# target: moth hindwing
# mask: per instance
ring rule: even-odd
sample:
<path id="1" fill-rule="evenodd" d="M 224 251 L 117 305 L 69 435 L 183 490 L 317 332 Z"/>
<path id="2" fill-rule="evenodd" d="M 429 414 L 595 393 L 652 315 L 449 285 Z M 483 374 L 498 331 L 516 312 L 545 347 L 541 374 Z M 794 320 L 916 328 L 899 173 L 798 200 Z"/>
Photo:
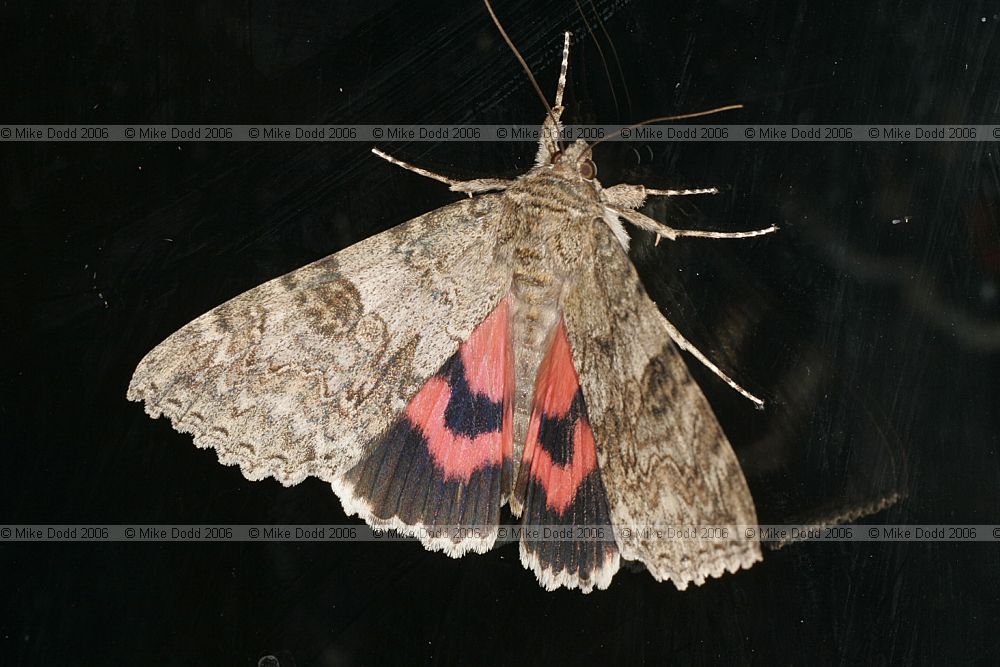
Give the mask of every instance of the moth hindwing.
<path id="1" fill-rule="evenodd" d="M 676 349 L 688 349 L 730 385 L 755 400 L 684 340 L 647 296 L 627 255 L 629 240 L 623 220 L 671 239 L 686 236 L 738 238 L 772 231 L 726 233 L 673 230 L 637 212 L 648 195 L 696 194 L 706 191 L 656 191 L 637 185 L 601 186 L 587 143 L 557 143 L 569 48 L 567 32 L 556 101 L 544 123 L 535 166 L 516 180 L 454 181 L 374 151 L 394 163 L 445 182 L 470 197 L 431 212 L 233 298 L 182 328 L 146 355 L 136 370 L 127 393 L 154 417 L 167 416 L 178 431 L 191 433 L 197 446 L 215 448 L 221 463 L 237 465 L 250 480 L 272 477 L 289 486 L 311 476 L 328 481 L 350 514 L 418 536 L 427 547 L 456 556 L 493 547 L 504 502 L 522 520 L 521 559 L 545 587 L 607 588 L 622 558 L 642 561 L 657 580 L 670 579 L 679 589 L 759 561 L 761 549 L 738 528 L 756 523 L 754 504 L 732 448 Z M 716 529 L 707 539 L 659 539 L 655 528 L 710 525 Z"/>

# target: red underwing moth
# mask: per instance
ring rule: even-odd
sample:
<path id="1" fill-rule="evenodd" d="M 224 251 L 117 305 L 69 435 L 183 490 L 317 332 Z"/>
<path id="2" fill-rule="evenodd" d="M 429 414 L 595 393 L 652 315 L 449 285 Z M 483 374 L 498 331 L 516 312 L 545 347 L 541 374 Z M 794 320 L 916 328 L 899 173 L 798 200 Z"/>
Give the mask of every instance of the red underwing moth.
<path id="1" fill-rule="evenodd" d="M 607 588 L 622 559 L 642 561 L 656 580 L 670 579 L 678 588 L 751 565 L 761 558 L 758 542 L 744 538 L 738 527 L 756 524 L 755 508 L 739 464 L 710 407 L 677 350 L 687 350 L 738 391 L 760 404 L 685 340 L 648 297 L 627 254 L 629 239 L 622 220 L 663 237 L 743 238 L 773 231 L 723 233 L 673 230 L 637 211 L 647 197 L 701 194 L 710 190 L 652 190 L 640 185 L 601 186 L 586 142 L 560 145 L 558 137 L 570 42 L 567 32 L 555 102 L 545 120 L 534 168 L 515 180 L 453 181 L 374 151 L 391 162 L 443 182 L 468 196 L 237 296 L 186 325 L 146 355 L 131 380 L 127 398 L 142 402 L 151 417 L 167 416 L 178 431 L 192 433 L 197 446 L 215 449 L 222 464 L 238 465 L 249 480 L 273 477 L 288 486 L 313 476 L 329 482 L 349 515 L 419 536 L 426 547 L 455 556 L 489 550 L 495 542 L 504 503 L 529 526 L 615 528 L 613 540 L 520 540 L 520 559 L 545 588 Z M 706 526 L 728 528 L 727 536 L 698 540 L 661 540 L 642 530 L 647 526 Z M 427 527 L 458 525 L 486 527 L 457 536 L 431 536 Z"/>

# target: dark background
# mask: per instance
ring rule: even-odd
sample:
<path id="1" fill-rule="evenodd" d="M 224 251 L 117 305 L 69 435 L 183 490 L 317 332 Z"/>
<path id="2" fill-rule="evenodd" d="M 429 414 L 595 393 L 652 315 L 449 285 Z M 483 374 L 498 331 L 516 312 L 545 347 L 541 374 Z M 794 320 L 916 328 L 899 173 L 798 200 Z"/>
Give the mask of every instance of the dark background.
<path id="1" fill-rule="evenodd" d="M 683 333 L 769 404 L 761 413 L 693 362 L 692 366 L 740 456 L 763 522 L 976 523 L 999 521 L 997 417 L 1000 274 L 998 145 L 983 143 L 618 143 L 596 149 L 601 181 L 669 187 L 721 186 L 718 197 L 650 206 L 646 213 L 675 225 L 726 230 L 781 225 L 780 235 L 757 240 L 660 243 L 637 231 L 633 255 L 651 294 Z M 1000 612 L 997 544 L 807 543 L 765 553 L 763 564 L 681 593 L 641 571 L 621 571 L 607 592 L 544 592 L 520 564 L 513 544 L 456 561 L 412 543 L 66 544 L 0 545 L 0 644 L 6 664 L 254 664 L 271 654 L 283 665 L 587 663 L 972 664 L 997 661 Z M 456 199 L 446 188 L 378 160 L 365 144 L 36 143 L 0 146 L 0 183 L 4 365 L 0 406 L 4 470 L 0 524 L 345 523 L 340 504 L 325 484 L 312 480 L 287 490 L 272 480 L 252 484 L 124 397 L 128 379 L 141 356 L 182 324 L 248 288 Z M 480 3 L 293 3 L 276 0 L 192 9 L 156 2 L 23 4 L 3 7 L 2 123 L 541 123 L 544 111 Z M 564 29 L 574 31 L 566 121 L 621 123 L 741 101 L 747 109 L 713 119 L 721 123 L 996 123 L 1000 117 L 1000 48 L 995 5 L 977 2 L 705 2 L 497 0 L 497 12 L 551 99 Z M 529 169 L 535 149 L 529 144 L 385 143 L 381 147 L 408 161 L 457 177 L 514 176 Z"/>

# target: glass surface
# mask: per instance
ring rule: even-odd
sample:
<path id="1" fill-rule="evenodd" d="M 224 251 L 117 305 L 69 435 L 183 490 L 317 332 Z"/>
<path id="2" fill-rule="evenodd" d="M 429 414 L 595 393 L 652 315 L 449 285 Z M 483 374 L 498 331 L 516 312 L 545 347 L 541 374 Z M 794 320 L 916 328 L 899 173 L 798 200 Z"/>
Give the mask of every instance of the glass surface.
<path id="1" fill-rule="evenodd" d="M 762 413 L 686 356 L 740 458 L 763 523 L 825 523 L 862 516 L 865 523 L 991 523 L 1000 519 L 997 417 L 1000 271 L 997 142 L 970 143 L 608 142 L 595 151 L 602 183 L 641 182 L 651 187 L 720 187 L 718 197 L 652 202 L 645 213 L 678 227 L 745 230 L 778 224 L 778 235 L 743 241 L 686 240 L 654 246 L 650 235 L 635 231 L 632 255 L 650 295 L 690 341 L 768 404 Z M 804 543 L 769 551 L 754 568 L 681 592 L 638 569 L 619 573 L 608 591 L 546 593 L 521 565 L 513 544 L 456 561 L 412 543 L 0 544 L 1 640 L 11 664 L 496 664 L 709 664 L 959 664 L 995 660 L 1000 605 L 996 543 Z M 0 408 L 7 476 L 0 492 L 1 523 L 350 524 L 327 484 L 311 479 L 293 488 L 247 480 L 124 397 L 128 381 L 140 357 L 181 325 L 247 289 L 458 198 L 444 186 L 380 161 L 365 143 L 10 143 L 0 146 L 4 334 L 8 352 Z M 480 3 L 257 2 L 188 10 L 168 3 L 62 3 L 5 8 L 16 38 L 4 40 L 2 123 L 542 123 L 542 106 Z M 705 123 L 1000 123 L 1000 18 L 980 3 L 580 2 L 516 2 L 495 9 L 551 100 L 564 30 L 573 31 L 565 121 L 615 124 L 738 102 L 746 106 Z M 532 166 L 533 144 L 380 142 L 379 147 L 403 160 L 458 178 L 514 177 Z"/>

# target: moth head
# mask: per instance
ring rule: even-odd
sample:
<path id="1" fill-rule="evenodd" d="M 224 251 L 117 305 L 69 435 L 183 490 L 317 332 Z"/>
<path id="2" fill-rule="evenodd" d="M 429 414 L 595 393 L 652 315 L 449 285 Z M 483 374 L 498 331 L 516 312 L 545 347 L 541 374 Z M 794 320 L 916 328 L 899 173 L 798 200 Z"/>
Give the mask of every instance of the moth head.
<path id="1" fill-rule="evenodd" d="M 574 143 L 562 148 L 551 155 L 550 162 L 551 168 L 558 174 L 566 178 L 583 180 L 589 182 L 595 181 L 597 174 L 597 167 L 592 158 L 591 147 L 585 142 L 577 139 Z"/>

